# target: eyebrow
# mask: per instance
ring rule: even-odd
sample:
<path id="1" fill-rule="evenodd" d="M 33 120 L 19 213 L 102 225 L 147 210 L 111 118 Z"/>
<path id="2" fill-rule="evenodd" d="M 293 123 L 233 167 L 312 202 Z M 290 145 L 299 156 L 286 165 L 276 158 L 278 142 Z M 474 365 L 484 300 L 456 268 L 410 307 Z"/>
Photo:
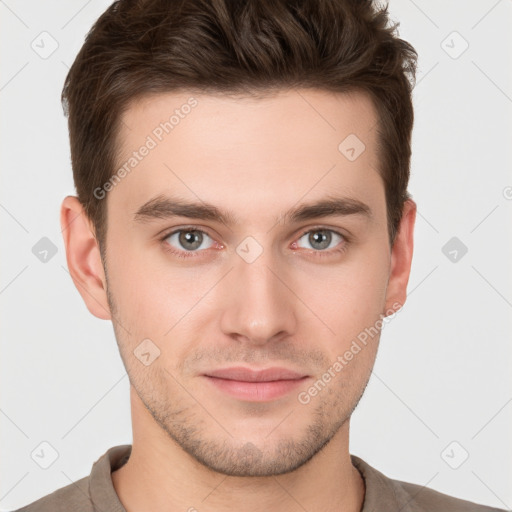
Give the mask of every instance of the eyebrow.
<path id="1" fill-rule="evenodd" d="M 144 203 L 134 214 L 134 222 L 143 223 L 158 219 L 168 219 L 176 217 L 186 217 L 192 219 L 208 221 L 215 221 L 230 226 L 238 224 L 240 219 L 231 211 L 223 211 L 214 205 L 202 202 L 191 202 L 178 197 L 159 195 Z M 307 204 L 303 204 L 289 210 L 281 216 L 284 223 L 294 223 L 329 216 L 335 216 L 342 217 L 356 215 L 369 220 L 373 218 L 373 212 L 368 205 L 355 198 L 329 196 L 318 201 Z M 276 219 L 277 224 L 280 219 Z"/>

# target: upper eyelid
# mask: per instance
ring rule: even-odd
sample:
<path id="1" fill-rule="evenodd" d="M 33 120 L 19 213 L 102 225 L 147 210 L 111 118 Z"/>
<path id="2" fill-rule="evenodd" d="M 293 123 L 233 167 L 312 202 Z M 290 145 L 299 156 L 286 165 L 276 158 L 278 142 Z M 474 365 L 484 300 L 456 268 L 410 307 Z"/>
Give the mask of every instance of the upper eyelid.
<path id="1" fill-rule="evenodd" d="M 176 233 L 183 231 L 197 231 L 205 234 L 209 236 L 213 239 L 212 235 L 208 232 L 208 230 L 194 226 L 183 226 L 185 227 L 174 228 L 167 232 L 166 231 L 162 232 L 165 233 L 159 236 L 163 239 L 165 239 Z"/>
<path id="2" fill-rule="evenodd" d="M 302 231 L 300 233 L 299 237 L 302 237 L 303 235 L 312 231 L 318 231 L 322 230 L 329 231 L 333 232 L 341 236 L 346 239 L 348 239 L 348 235 L 346 235 L 342 232 L 337 229 L 328 227 L 326 226 L 318 225 L 320 226 L 309 227 L 311 228 L 306 228 Z"/>

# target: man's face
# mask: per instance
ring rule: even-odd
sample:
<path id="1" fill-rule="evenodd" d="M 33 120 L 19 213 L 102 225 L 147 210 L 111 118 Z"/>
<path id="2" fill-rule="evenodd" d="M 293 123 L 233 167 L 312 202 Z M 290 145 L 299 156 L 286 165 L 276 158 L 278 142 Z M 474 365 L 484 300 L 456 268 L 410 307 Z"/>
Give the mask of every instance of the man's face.
<path id="1" fill-rule="evenodd" d="M 376 113 L 369 99 L 360 93 L 351 95 L 302 90 L 286 91 L 265 99 L 236 99 L 194 94 L 196 105 L 188 109 L 190 93 L 157 95 L 134 103 L 124 115 L 120 138 L 122 145 L 117 170 L 139 150 L 138 162 L 127 166 L 130 171 L 107 193 L 108 219 L 107 248 L 108 295 L 116 337 L 132 387 L 157 424 L 190 455 L 209 468 L 231 475 L 270 475 L 291 471 L 308 461 L 346 424 L 368 381 L 377 349 L 379 335 L 372 336 L 338 371 L 332 369 L 362 332 L 377 325 L 391 298 L 386 296 L 391 260 L 386 221 L 385 193 L 376 155 Z M 135 216 L 145 203 L 158 196 L 216 206 L 222 213 L 229 212 L 233 219 L 174 217 L 143 215 Z M 239 385 L 207 375 L 232 366 L 256 370 L 279 366 L 296 372 L 304 379 L 285 383 Z M 286 211 L 335 197 L 367 204 L 368 212 L 290 219 Z M 180 113 L 168 133 L 160 126 L 178 109 Z M 350 147 L 337 148 L 349 136 Z M 139 148 L 145 144 L 149 149 L 143 158 Z M 316 393 L 310 390 L 320 378 Z M 330 379 L 324 375 L 331 368 Z"/>

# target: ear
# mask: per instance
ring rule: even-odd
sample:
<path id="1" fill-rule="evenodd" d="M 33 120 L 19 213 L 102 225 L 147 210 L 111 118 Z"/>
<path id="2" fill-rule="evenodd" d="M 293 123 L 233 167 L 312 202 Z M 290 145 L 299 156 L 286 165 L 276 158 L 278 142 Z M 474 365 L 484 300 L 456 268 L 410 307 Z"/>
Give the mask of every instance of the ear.
<path id="1" fill-rule="evenodd" d="M 386 312 L 389 316 L 391 311 L 398 311 L 405 303 L 407 295 L 407 286 L 410 274 L 413 252 L 413 234 L 416 216 L 417 206 L 413 199 L 408 199 L 404 204 L 402 217 L 396 237 L 391 252 L 390 274 L 386 294 Z"/>
<path id="2" fill-rule="evenodd" d="M 64 241 L 69 272 L 75 285 L 83 299 L 89 311 L 98 318 L 107 320 L 112 318 L 106 292 L 106 281 L 102 262 L 99 247 L 95 237 L 92 223 L 87 217 L 82 205 L 76 196 L 66 196 L 61 205 L 60 222 Z"/>

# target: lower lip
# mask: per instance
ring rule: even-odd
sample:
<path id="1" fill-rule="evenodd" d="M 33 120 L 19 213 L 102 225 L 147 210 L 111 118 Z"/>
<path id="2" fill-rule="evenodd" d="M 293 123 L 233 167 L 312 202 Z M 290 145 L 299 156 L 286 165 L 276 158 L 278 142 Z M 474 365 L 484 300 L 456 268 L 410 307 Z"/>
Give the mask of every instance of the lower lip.
<path id="1" fill-rule="evenodd" d="M 209 376 L 205 376 L 212 384 L 222 391 L 238 399 L 255 402 L 261 402 L 268 401 L 279 398 L 297 389 L 309 377 L 304 377 L 300 379 L 290 380 L 285 380 L 262 382 L 251 382 L 231 380 L 213 377 Z"/>

